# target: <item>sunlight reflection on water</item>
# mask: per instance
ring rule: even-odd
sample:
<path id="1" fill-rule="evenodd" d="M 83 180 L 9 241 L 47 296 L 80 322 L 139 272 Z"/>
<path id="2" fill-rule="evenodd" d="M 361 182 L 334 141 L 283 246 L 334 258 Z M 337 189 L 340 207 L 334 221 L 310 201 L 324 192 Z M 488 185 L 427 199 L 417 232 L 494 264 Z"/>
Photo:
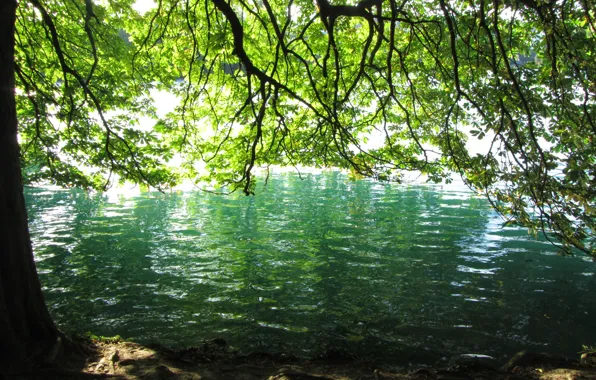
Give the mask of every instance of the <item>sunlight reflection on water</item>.
<path id="1" fill-rule="evenodd" d="M 36 259 L 46 298 L 58 323 L 65 328 L 175 345 L 191 345 L 208 338 L 223 337 L 241 350 L 291 351 L 310 355 L 334 347 L 396 363 L 432 363 L 446 354 L 472 352 L 502 356 L 526 347 L 575 354 L 583 345 L 596 341 L 596 332 L 589 329 L 596 311 L 596 300 L 588 296 L 594 287 L 594 265 L 579 258 L 559 258 L 548 243 L 531 239 L 526 231 L 502 226 L 484 200 L 460 188 L 432 186 L 404 186 L 366 181 L 349 181 L 345 176 L 333 174 L 305 175 L 303 180 L 292 174 L 274 176 L 256 197 L 217 196 L 201 192 L 154 193 L 101 196 L 78 191 L 27 189 L 27 200 Z"/>

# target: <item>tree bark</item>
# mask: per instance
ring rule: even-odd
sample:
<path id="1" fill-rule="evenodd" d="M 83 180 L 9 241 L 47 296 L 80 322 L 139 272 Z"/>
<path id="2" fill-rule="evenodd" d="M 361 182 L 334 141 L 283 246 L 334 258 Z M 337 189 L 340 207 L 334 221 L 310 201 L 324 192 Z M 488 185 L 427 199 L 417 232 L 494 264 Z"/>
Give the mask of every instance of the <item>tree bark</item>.
<path id="1" fill-rule="evenodd" d="M 36 271 L 30 238 L 24 198 L 20 164 L 20 154 L 17 136 L 17 121 L 15 97 L 14 55 L 16 10 L 17 4 L 16 0 L 0 0 L 0 373 L 10 367 L 16 369 L 20 366 L 31 364 L 47 353 L 57 341 L 59 333 L 50 316 L 43 298 L 41 287 Z"/>

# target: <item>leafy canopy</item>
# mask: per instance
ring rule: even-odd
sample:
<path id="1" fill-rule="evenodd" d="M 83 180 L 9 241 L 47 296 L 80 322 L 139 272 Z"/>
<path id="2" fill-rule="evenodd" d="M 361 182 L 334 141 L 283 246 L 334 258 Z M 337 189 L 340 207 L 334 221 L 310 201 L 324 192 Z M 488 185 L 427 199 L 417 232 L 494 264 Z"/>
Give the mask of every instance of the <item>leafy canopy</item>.
<path id="1" fill-rule="evenodd" d="M 215 181 L 253 194 L 256 166 L 285 165 L 331 166 L 349 169 L 360 175 L 395 180 L 405 171 L 420 171 L 433 181 L 449 181 L 450 175 L 460 175 L 470 187 L 484 194 L 509 223 L 524 225 L 534 232 L 551 232 L 567 253 L 574 247 L 595 257 L 596 129 L 596 7 L 592 0 L 201 0 L 159 0 L 150 11 L 140 14 L 131 0 L 24 0 L 19 3 L 16 29 L 17 95 L 24 176 L 27 181 L 50 179 L 61 185 L 106 188 L 116 175 L 122 181 L 142 182 L 162 189 L 186 179 Z M 151 90 L 166 90 L 179 101 L 174 111 L 161 119 L 152 101 Z M 480 140 L 486 149 L 479 155 L 469 152 Z M 365 144 L 371 137 L 380 143 Z M 179 168 L 166 164 L 179 161 Z"/>

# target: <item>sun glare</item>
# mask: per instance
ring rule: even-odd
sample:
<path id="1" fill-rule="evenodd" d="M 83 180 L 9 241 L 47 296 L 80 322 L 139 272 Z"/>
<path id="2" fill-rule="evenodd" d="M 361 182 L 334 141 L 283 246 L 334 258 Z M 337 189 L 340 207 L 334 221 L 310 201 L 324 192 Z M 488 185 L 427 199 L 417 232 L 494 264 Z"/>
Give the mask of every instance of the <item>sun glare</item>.
<path id="1" fill-rule="evenodd" d="M 152 0 L 138 0 L 133 4 L 132 8 L 140 14 L 143 15 L 156 7 L 156 3 Z"/>

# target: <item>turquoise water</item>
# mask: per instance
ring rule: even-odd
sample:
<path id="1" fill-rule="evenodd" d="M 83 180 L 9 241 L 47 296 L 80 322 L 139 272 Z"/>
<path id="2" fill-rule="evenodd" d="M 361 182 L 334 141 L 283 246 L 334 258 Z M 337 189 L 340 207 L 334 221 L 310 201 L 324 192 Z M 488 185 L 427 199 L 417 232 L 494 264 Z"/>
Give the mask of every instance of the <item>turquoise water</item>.
<path id="1" fill-rule="evenodd" d="M 532 239 L 525 230 L 503 227 L 484 199 L 461 190 L 427 186 L 405 186 L 350 180 L 339 174 L 297 176 L 289 174 L 274 176 L 256 197 L 220 196 L 202 192 L 124 196 L 90 195 L 82 191 L 55 191 L 29 188 L 26 193 L 33 243 L 44 292 L 54 318 L 64 329 L 110 336 L 117 334 L 142 343 L 159 342 L 173 346 L 195 345 L 204 339 L 222 337 L 240 351 L 288 351 L 301 355 L 316 355 L 332 348 L 362 357 L 400 364 L 431 364 L 445 356 L 475 352 L 500 358 L 525 348 L 576 355 L 582 344 L 596 344 L 596 329 L 592 328 L 596 310 L 594 264 L 579 257 L 560 257 L 549 243 Z"/>

